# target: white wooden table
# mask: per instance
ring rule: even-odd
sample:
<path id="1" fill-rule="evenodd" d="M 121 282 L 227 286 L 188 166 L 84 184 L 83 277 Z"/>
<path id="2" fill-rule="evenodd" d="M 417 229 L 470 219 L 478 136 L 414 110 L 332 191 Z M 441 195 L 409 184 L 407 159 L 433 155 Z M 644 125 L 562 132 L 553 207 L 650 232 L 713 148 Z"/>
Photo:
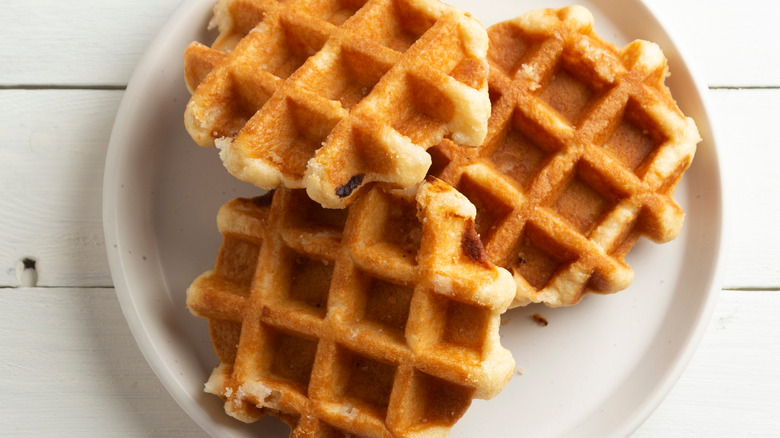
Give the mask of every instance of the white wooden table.
<path id="1" fill-rule="evenodd" d="M 138 0 L 130 2 L 99 0 L 0 0 L 0 199 L 0 420 L 0 436 L 198 437 L 206 434 L 183 412 L 163 388 L 142 357 L 120 312 L 106 258 L 101 221 L 101 186 L 106 150 L 115 113 L 135 64 L 179 0 Z M 780 31 L 777 26 L 780 2 L 769 0 L 647 0 L 708 86 L 726 172 L 731 230 L 723 288 L 711 324 L 693 360 L 665 401 L 633 436 L 638 437 L 696 437 L 780 436 L 780 259 L 780 189 L 776 168 L 780 163 L 777 129 L 780 110 Z M 36 263 L 37 280 L 23 271 L 25 258 Z"/>

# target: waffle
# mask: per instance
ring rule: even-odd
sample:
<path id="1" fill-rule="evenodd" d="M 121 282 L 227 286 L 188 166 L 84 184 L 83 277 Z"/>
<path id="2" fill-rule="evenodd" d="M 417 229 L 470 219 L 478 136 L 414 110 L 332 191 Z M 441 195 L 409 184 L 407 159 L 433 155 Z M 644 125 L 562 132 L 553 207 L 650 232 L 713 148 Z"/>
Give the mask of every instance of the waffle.
<path id="1" fill-rule="evenodd" d="M 446 141 L 428 151 L 433 156 L 432 172 L 462 192 L 477 208 L 476 226 L 490 260 L 512 272 L 517 284 L 517 295 L 513 307 L 539 301 L 555 307 L 576 304 L 586 292 L 613 293 L 630 285 L 634 274 L 623 258 L 643 234 L 656 242 L 668 242 L 680 232 L 684 212 L 671 196 L 693 157 L 700 136 L 693 121 L 682 114 L 664 83 L 667 72 L 666 60 L 657 44 L 637 40 L 620 49 L 604 41 L 593 32 L 593 17 L 583 6 L 533 11 L 489 28 L 489 87 L 492 109 L 486 141 L 475 150 L 464 150 Z"/>
<path id="2" fill-rule="evenodd" d="M 196 315 L 208 319 L 213 345 L 220 362 L 206 385 L 207 391 L 223 397 L 227 413 L 249 423 L 266 414 L 275 415 L 290 424 L 293 436 L 364 436 L 368 437 L 443 436 L 464 413 L 474 398 L 493 398 L 505 385 L 515 370 L 512 355 L 499 344 L 499 318 L 514 298 L 515 285 L 509 273 L 488 262 L 474 227 L 475 208 L 461 194 L 437 179 L 422 183 L 415 200 L 392 195 L 376 186 L 366 192 L 347 210 L 327 210 L 310 200 L 302 190 L 277 189 L 272 195 L 253 199 L 236 199 L 221 207 L 217 223 L 224 238 L 214 270 L 199 276 L 187 291 L 187 306 Z"/>
<path id="3" fill-rule="evenodd" d="M 268 190 L 277 187 L 306 188 L 310 197 L 328 208 L 341 208 L 353 202 L 360 189 L 376 181 L 395 188 L 407 188 L 422 181 L 431 162 L 426 150 L 446 137 L 461 145 L 478 146 L 485 138 L 490 107 L 487 89 L 487 34 L 480 24 L 469 15 L 435 0 L 298 0 L 280 2 L 276 0 L 222 0 L 215 6 L 213 24 L 221 33 L 211 48 L 195 42 L 185 51 L 185 79 L 193 95 L 185 111 L 185 126 L 198 145 L 217 145 L 226 168 L 236 177 Z"/>

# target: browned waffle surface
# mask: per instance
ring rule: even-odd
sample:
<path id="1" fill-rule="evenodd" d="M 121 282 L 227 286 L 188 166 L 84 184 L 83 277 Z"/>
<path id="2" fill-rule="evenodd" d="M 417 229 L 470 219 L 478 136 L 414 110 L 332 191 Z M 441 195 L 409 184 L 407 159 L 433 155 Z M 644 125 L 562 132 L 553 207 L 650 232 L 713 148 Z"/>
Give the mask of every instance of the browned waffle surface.
<path id="1" fill-rule="evenodd" d="M 293 427 L 293 436 L 328 436 L 335 431 L 356 436 L 442 436 L 465 412 L 473 398 L 492 398 L 506 385 L 514 370 L 512 355 L 499 344 L 499 319 L 514 297 L 515 286 L 509 273 L 488 262 L 474 226 L 475 208 L 464 197 L 438 179 L 423 183 L 414 200 L 391 195 L 377 188 L 368 191 L 347 210 L 325 210 L 300 191 L 279 188 L 272 197 L 233 200 L 222 207 L 217 220 L 224 239 L 214 270 L 199 276 L 188 290 L 187 305 L 194 314 L 208 319 L 214 347 L 220 361 L 206 388 L 224 399 L 227 412 L 244 421 L 255 421 L 265 412 L 280 417 Z"/>
<path id="2" fill-rule="evenodd" d="M 422 181 L 431 162 L 425 150 L 447 137 L 459 145 L 476 146 L 485 139 L 490 106 L 487 90 L 487 32 L 469 15 L 435 0 L 221 0 L 215 7 L 212 23 L 221 33 L 211 48 L 195 42 L 185 51 L 185 78 L 193 95 L 185 111 L 185 126 L 197 144 L 218 146 L 225 166 L 235 176 L 269 190 L 278 186 L 306 188 L 310 197 L 328 208 L 341 208 L 352 202 L 361 188 L 380 181 L 389 187 L 404 188 Z"/>
<path id="3" fill-rule="evenodd" d="M 512 271 L 518 286 L 515 306 L 539 301 L 554 306 L 576 304 L 586 292 L 611 293 L 627 288 L 634 274 L 623 258 L 642 234 L 657 242 L 668 242 L 680 232 L 684 212 L 671 196 L 693 157 L 700 137 L 693 121 L 681 113 L 664 82 L 667 72 L 666 60 L 657 44 L 637 40 L 620 49 L 602 40 L 593 31 L 593 16 L 583 7 L 533 11 L 489 28 L 490 93 L 492 109 L 487 140 L 476 150 L 459 149 L 446 141 L 429 151 L 433 157 L 432 172 L 457 188 L 477 206 L 477 227 L 490 260 Z"/>

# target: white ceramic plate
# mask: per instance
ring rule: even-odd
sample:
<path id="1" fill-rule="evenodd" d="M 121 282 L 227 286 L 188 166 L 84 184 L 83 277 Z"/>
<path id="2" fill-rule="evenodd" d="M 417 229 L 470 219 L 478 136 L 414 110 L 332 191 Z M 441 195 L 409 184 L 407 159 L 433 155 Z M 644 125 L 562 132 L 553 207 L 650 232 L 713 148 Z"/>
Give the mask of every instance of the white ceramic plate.
<path id="1" fill-rule="evenodd" d="M 721 176 L 714 136 L 703 98 L 706 89 L 697 83 L 676 46 L 647 7 L 637 0 L 597 0 L 582 2 L 595 14 L 597 30 L 603 37 L 621 45 L 637 37 L 658 42 L 669 59 L 672 75 L 668 82 L 684 112 L 695 118 L 704 139 L 675 196 L 688 214 L 681 236 L 665 246 L 641 241 L 628 257 L 637 275 L 631 288 L 613 296 L 588 296 L 577 307 L 553 310 L 538 306 L 510 311 L 501 330 L 503 345 L 511 349 L 522 374 L 517 373 L 504 391 L 492 401 L 477 401 L 452 431 L 454 437 L 497 436 L 626 436 L 641 424 L 669 391 L 688 362 L 708 322 L 719 287 L 719 271 L 724 224 Z M 205 31 L 213 0 L 190 0 L 179 6 L 143 58 L 130 82 L 116 119 L 108 152 L 104 186 L 104 226 L 111 270 L 122 310 L 142 352 L 167 389 L 188 414 L 212 436 L 286 436 L 288 428 L 271 417 L 248 427 L 226 416 L 217 397 L 202 393 L 203 384 L 217 361 L 211 349 L 205 322 L 190 315 L 185 306 L 185 288 L 198 274 L 212 267 L 221 238 L 214 221 L 218 207 L 232 197 L 256 195 L 259 191 L 227 175 L 214 149 L 196 147 L 183 128 L 183 110 L 189 96 L 183 81 L 182 52 L 191 40 L 209 42 L 215 36 Z M 499 1 L 459 0 L 451 3 L 470 11 L 487 26 L 534 8 L 565 6 L 558 0 Z M 540 311 L 550 323 L 540 328 L 529 316 Z"/>

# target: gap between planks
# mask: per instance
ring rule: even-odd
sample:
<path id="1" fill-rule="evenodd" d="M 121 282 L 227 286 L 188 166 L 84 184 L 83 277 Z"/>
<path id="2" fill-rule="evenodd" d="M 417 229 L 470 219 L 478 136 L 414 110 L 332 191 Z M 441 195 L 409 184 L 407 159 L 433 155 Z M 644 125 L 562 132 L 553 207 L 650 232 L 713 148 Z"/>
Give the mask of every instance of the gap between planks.
<path id="1" fill-rule="evenodd" d="M 125 90 L 127 86 L 123 84 L 87 85 L 67 84 L 50 84 L 46 85 L 30 84 L 15 84 L 11 85 L 0 85 L 0 90 L 66 90 Z"/>

